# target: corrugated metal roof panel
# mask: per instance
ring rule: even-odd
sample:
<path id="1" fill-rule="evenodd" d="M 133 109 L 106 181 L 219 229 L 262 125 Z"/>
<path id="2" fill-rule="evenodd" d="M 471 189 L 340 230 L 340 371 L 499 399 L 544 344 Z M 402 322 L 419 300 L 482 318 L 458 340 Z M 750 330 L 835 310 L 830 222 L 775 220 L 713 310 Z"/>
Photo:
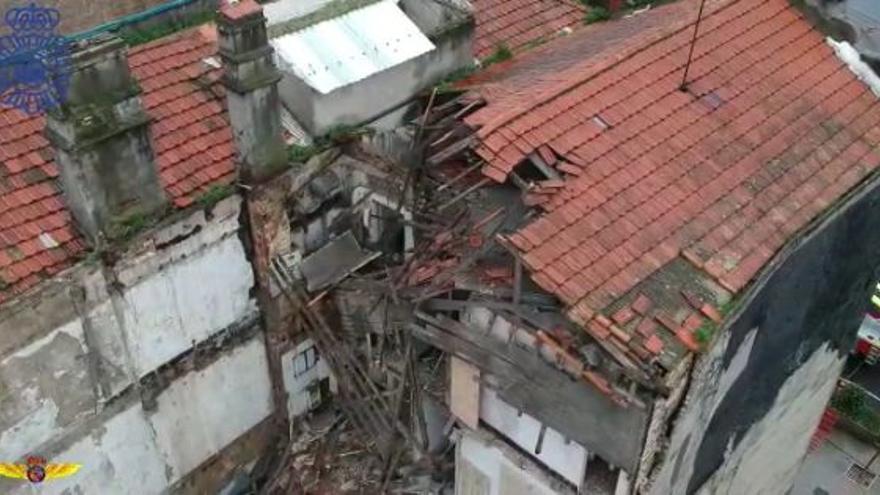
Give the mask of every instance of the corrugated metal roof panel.
<path id="1" fill-rule="evenodd" d="M 334 90 L 395 66 L 434 49 L 434 45 L 392 0 L 375 3 L 333 19 L 316 24 L 273 40 L 280 68 L 296 75 L 322 94 L 326 94 Z"/>

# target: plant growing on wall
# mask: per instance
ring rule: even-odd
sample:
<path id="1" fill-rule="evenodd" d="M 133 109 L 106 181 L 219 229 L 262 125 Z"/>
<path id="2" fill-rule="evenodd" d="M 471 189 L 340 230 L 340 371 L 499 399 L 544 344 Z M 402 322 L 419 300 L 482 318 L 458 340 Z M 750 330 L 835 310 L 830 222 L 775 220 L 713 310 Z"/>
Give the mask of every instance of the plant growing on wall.
<path id="1" fill-rule="evenodd" d="M 876 406 L 871 404 L 870 399 L 865 391 L 857 385 L 851 384 L 842 384 L 835 392 L 831 400 L 831 406 L 843 416 L 864 428 L 873 434 L 880 435 L 880 412 Z"/>

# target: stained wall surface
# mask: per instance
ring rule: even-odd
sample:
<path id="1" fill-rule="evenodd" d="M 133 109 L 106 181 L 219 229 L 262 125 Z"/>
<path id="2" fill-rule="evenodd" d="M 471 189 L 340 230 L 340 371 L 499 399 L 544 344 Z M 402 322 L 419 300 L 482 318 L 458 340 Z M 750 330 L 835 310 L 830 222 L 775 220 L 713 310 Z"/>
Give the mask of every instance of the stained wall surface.
<path id="1" fill-rule="evenodd" d="M 709 351 L 698 362 L 682 414 L 675 425 L 665 462 L 653 485 L 652 494 L 684 493 L 779 494 L 788 491 L 854 341 L 858 327 L 867 307 L 870 290 L 880 277 L 880 187 L 875 179 L 849 199 L 841 201 L 833 213 L 781 252 L 758 280 Z"/>

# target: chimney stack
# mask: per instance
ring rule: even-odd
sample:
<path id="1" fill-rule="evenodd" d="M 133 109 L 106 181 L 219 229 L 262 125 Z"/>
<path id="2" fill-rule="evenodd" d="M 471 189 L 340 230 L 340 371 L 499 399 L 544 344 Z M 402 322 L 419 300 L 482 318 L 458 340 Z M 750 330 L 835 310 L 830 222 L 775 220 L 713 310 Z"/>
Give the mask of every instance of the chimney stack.
<path id="1" fill-rule="evenodd" d="M 160 183 L 149 134 L 149 118 L 142 106 L 139 86 L 130 72 L 125 44 L 115 36 L 103 35 L 75 45 L 71 59 L 72 70 L 67 100 L 57 109 L 50 111 L 47 117 L 46 136 L 54 148 L 67 203 L 79 225 L 93 245 L 100 245 L 103 238 L 115 238 L 121 224 L 135 216 L 147 216 L 159 213 L 166 207 L 168 200 Z"/>
<path id="2" fill-rule="evenodd" d="M 282 76 L 275 66 L 273 59 L 273 48 L 269 45 L 265 19 L 261 6 L 253 0 L 223 0 L 217 20 L 219 39 L 219 51 L 224 64 L 223 82 L 227 90 L 227 103 L 236 146 L 238 151 L 239 178 L 246 183 L 256 183 L 270 177 L 287 163 L 287 153 L 282 137 L 280 106 L 277 84 Z"/>

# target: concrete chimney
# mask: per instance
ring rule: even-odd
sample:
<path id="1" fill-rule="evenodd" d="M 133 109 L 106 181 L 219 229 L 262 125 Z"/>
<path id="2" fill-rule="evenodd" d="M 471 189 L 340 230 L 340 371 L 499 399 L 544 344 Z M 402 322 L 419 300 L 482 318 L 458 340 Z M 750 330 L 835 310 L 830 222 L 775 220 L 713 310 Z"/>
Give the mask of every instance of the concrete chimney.
<path id="1" fill-rule="evenodd" d="M 46 135 L 54 148 L 67 203 L 79 225 L 93 245 L 100 245 L 102 238 L 113 238 L 123 230 L 118 228 L 136 216 L 148 216 L 160 213 L 167 205 L 168 200 L 160 183 L 149 134 L 149 117 L 144 111 L 140 97 L 141 89 L 130 72 L 125 44 L 115 36 L 104 35 L 79 43 L 74 48 L 71 61 L 72 67 L 68 97 L 62 106 L 48 113 Z"/>
<path id="2" fill-rule="evenodd" d="M 269 45 L 265 19 L 261 6 L 253 0 L 222 0 L 221 6 L 217 21 L 219 37 L 219 52 L 224 64 L 223 82 L 227 90 L 227 103 L 236 146 L 238 151 L 239 176 L 243 182 L 256 183 L 270 177 L 287 163 L 287 153 L 282 137 L 280 106 L 277 84 L 282 76 L 275 66 L 273 59 L 273 48 Z"/>

